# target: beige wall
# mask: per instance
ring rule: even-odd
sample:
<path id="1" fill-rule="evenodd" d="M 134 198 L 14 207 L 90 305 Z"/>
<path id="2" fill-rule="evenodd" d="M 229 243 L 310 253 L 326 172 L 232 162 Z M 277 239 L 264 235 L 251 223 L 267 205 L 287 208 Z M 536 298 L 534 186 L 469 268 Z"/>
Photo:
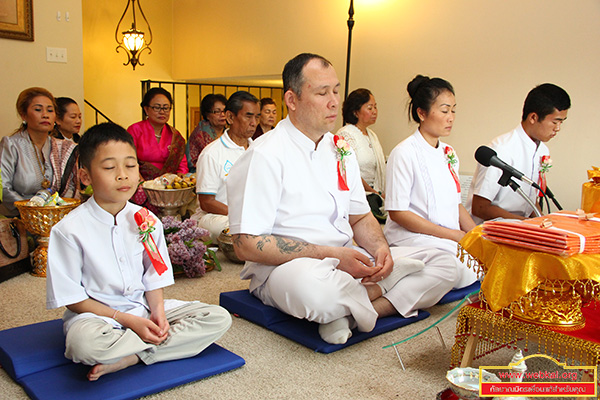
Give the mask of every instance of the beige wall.
<path id="1" fill-rule="evenodd" d="M 151 45 L 152 53 L 144 51 L 140 58 L 143 66 L 138 65 L 134 71 L 131 65 L 122 66 L 128 59 L 122 48 L 116 53 L 115 29 L 127 2 L 83 0 L 83 39 L 85 46 L 83 61 L 85 79 L 84 86 L 86 99 L 108 116 L 111 120 L 126 127 L 141 119 L 141 81 L 149 79 L 156 80 L 172 80 L 171 72 L 172 64 L 172 0 L 141 1 L 143 12 L 150 23 L 154 38 Z M 93 124 L 93 115 L 91 108 L 86 107 L 86 118 Z M 136 13 L 138 20 L 138 29 L 144 30 L 144 25 L 140 25 L 140 16 Z M 129 24 L 131 15 L 128 10 Z M 129 29 L 129 25 L 122 30 Z"/>
<path id="2" fill-rule="evenodd" d="M 175 40 L 173 44 L 173 75 L 178 79 L 196 79 L 242 77 L 273 77 L 280 79 L 283 66 L 287 60 L 296 54 L 308 50 L 326 55 L 337 65 L 341 65 L 345 56 L 345 20 L 349 3 L 345 1 L 322 1 L 318 0 L 290 1 L 257 0 L 252 2 L 234 1 L 211 2 L 200 0 L 178 0 L 174 12 L 174 38 L 190 38 L 190 40 Z"/>
<path id="3" fill-rule="evenodd" d="M 454 86 L 457 94 L 458 112 L 454 130 L 448 141 L 456 148 L 461 160 L 461 173 L 471 173 L 475 170 L 474 152 L 478 146 L 515 127 L 520 120 L 522 105 L 527 92 L 539 83 L 552 82 L 564 87 L 571 95 L 573 106 L 559 136 L 549 143 L 555 166 L 550 172 L 549 181 L 554 192 L 566 208 L 575 210 L 580 204 L 581 185 L 586 179 L 586 168 L 599 163 L 598 144 L 594 116 L 599 108 L 600 80 L 595 78 L 600 65 L 596 43 L 600 42 L 600 3 L 595 0 L 582 0 L 572 3 L 556 0 L 506 0 L 498 2 L 471 0 L 444 2 L 433 0 L 354 0 L 355 7 L 350 88 L 369 87 L 375 94 L 380 111 L 378 123 L 373 127 L 380 137 L 386 153 L 415 130 L 406 117 L 406 84 L 418 73 L 447 78 Z M 342 83 L 344 78 L 347 31 L 348 1 L 326 1 L 318 0 L 286 1 L 254 0 L 251 7 L 245 2 L 222 2 L 217 6 L 205 1 L 178 0 L 174 11 L 173 76 L 179 79 L 278 76 L 285 62 L 300 51 L 321 53 L 333 62 Z M 195 40 L 177 40 L 185 36 Z"/>
<path id="4" fill-rule="evenodd" d="M 51 91 L 55 96 L 65 96 L 74 98 L 79 104 L 83 105 L 83 74 L 81 0 L 55 0 L 51 1 L 33 1 L 34 42 L 30 42 L 0 38 L 0 63 L 2 95 L 0 102 L 0 136 L 9 135 L 20 125 L 20 119 L 17 114 L 15 105 L 17 97 L 21 91 L 29 87 L 36 86 L 44 87 Z M 46 47 L 67 48 L 67 63 L 46 63 Z M 61 14 L 61 21 L 56 20 L 58 10 Z M 69 12 L 69 21 L 65 20 L 65 12 Z"/>

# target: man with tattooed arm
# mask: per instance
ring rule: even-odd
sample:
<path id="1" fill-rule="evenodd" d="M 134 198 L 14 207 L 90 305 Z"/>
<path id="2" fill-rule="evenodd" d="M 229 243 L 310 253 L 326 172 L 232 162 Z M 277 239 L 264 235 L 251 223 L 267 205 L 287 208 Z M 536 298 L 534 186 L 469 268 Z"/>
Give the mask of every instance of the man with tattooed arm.
<path id="1" fill-rule="evenodd" d="M 340 83 L 330 62 L 318 55 L 303 53 L 289 61 L 283 70 L 284 98 L 289 114 L 274 130 L 258 138 L 238 160 L 231 170 L 227 181 L 230 227 L 236 253 L 246 264 L 241 274 L 242 279 L 251 279 L 250 291 L 264 303 L 298 318 L 305 318 L 320 324 L 319 333 L 329 343 L 346 343 L 356 325 L 360 331 L 371 331 L 379 317 L 398 313 L 385 297 L 405 275 L 422 270 L 423 262 L 409 259 L 393 259 L 379 224 L 371 213 L 365 195 L 356 158 L 343 141 L 336 141 L 330 132 L 334 127 L 338 112 Z"/>

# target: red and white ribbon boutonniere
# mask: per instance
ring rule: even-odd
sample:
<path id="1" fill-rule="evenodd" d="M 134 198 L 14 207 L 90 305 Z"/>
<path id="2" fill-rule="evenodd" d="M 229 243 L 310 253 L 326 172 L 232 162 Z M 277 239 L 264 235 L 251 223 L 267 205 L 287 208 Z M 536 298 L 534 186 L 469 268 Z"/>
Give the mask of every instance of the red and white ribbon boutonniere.
<path id="1" fill-rule="evenodd" d="M 455 182 L 457 190 L 457 193 L 460 193 L 461 191 L 460 181 L 454 169 L 455 165 L 459 162 L 458 161 L 457 157 L 452 147 L 446 145 L 444 152 L 449 170 Z"/>
<path id="2" fill-rule="evenodd" d="M 134 218 L 139 228 L 140 238 L 149 256 L 153 266 L 158 274 L 162 275 L 168 268 L 161 256 L 151 234 L 155 229 L 156 220 L 149 212 L 146 208 L 143 208 L 134 214 Z"/>
<path id="3" fill-rule="evenodd" d="M 333 139 L 335 148 L 338 154 L 337 168 L 338 178 L 338 186 L 339 190 L 345 191 L 349 191 L 347 183 L 345 161 L 344 157 L 351 154 L 350 147 L 344 138 L 334 135 Z"/>
<path id="4" fill-rule="evenodd" d="M 539 178 L 539 184 L 542 190 L 545 192 L 547 187 L 546 174 L 552 166 L 552 161 L 549 155 L 545 155 L 540 157 Z M 544 194 L 541 192 L 539 192 L 539 197 L 543 197 Z"/>

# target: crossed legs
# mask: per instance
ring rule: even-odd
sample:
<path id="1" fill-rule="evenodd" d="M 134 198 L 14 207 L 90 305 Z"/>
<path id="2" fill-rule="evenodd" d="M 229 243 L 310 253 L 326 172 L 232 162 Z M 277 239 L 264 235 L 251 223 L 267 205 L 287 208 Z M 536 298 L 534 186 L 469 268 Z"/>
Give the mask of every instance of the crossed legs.
<path id="1" fill-rule="evenodd" d="M 197 302 L 191 302 L 166 311 L 167 318 L 171 326 L 168 338 L 159 345 L 154 345 L 144 342 L 133 330 L 115 328 L 112 324 L 98 317 L 85 318 L 77 321 L 69 328 L 67 335 L 65 356 L 75 362 L 93 366 L 88 375 L 88 379 L 97 380 L 100 376 L 126 368 L 141 361 L 146 364 L 195 356 L 224 334 L 231 325 L 231 315 L 221 307 Z"/>

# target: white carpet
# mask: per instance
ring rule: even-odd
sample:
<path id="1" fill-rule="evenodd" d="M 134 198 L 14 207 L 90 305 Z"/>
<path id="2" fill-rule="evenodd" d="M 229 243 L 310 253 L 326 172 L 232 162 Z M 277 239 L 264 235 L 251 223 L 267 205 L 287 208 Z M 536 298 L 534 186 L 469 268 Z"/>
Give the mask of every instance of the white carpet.
<path id="1" fill-rule="evenodd" d="M 442 348 L 435 329 L 397 347 L 408 370 L 403 371 L 393 349 L 381 349 L 385 346 L 405 338 L 427 327 L 448 312 L 456 303 L 428 309 L 431 315 L 428 319 L 368 340 L 328 355 L 316 353 L 298 344 L 242 319 L 234 318 L 232 327 L 218 343 L 244 358 L 247 364 L 239 369 L 153 395 L 149 399 L 413 399 L 435 399 L 436 394 L 447 387 L 445 375 L 449 368 L 451 347 L 454 342 L 456 314 L 439 325 L 448 348 Z M 61 317 L 63 310 L 45 310 L 45 279 L 23 274 L 0 284 L 0 330 Z M 202 278 L 177 278 L 174 286 L 165 289 L 165 298 L 174 298 L 218 304 L 219 292 L 248 288 L 248 282 L 238 279 L 242 266 L 223 260 L 223 271 L 212 271 Z M 19 385 L 13 382 L 4 371 L 0 371 L 0 399 L 28 399 Z M 497 359 L 507 364 L 512 354 L 498 352 Z"/>

